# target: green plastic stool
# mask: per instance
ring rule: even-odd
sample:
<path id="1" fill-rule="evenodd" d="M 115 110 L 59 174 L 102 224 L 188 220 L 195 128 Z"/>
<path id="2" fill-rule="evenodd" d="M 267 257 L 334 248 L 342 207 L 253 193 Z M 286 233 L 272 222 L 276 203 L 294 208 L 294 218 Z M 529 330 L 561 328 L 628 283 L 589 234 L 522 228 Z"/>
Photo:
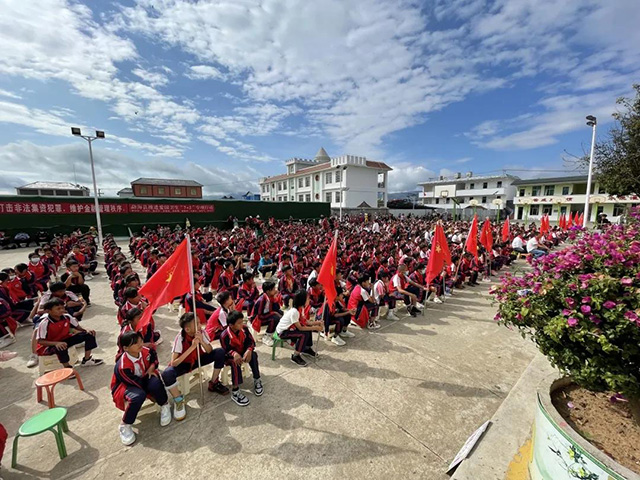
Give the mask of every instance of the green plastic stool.
<path id="1" fill-rule="evenodd" d="M 28 437 L 38 435 L 47 431 L 51 431 L 55 437 L 59 455 L 61 460 L 66 457 L 67 453 L 62 432 L 69 432 L 66 418 L 68 409 L 60 407 L 56 407 L 44 411 L 32 417 L 21 425 L 13 441 L 12 462 L 12 468 L 15 468 L 17 464 L 18 440 L 21 437 Z"/>
<path id="2" fill-rule="evenodd" d="M 277 332 L 277 331 L 273 333 L 273 338 L 274 342 L 272 348 L 272 361 L 275 361 L 276 349 L 277 346 L 284 347 L 284 340 L 280 338 Z"/>

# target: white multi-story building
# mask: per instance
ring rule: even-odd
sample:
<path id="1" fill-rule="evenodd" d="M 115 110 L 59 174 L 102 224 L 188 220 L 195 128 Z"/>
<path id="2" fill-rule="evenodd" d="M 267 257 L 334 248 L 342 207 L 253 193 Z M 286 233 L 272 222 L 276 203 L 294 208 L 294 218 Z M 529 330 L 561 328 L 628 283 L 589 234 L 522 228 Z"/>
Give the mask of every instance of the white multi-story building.
<path id="1" fill-rule="evenodd" d="M 516 220 L 537 221 L 544 215 L 548 214 L 551 221 L 558 221 L 562 214 L 584 213 L 588 176 L 584 175 L 573 176 L 519 180 L 513 182 L 518 191 L 515 200 L 515 216 Z M 589 222 L 595 222 L 600 214 L 605 213 L 610 221 L 615 221 L 631 207 L 640 205 L 640 195 L 615 196 L 609 195 L 594 177 L 590 191 Z"/>
<path id="2" fill-rule="evenodd" d="M 291 201 L 300 202 L 328 202 L 333 209 L 386 208 L 387 194 L 388 172 L 392 170 L 389 166 L 382 162 L 371 161 L 362 156 L 345 155 L 330 158 L 324 148 L 320 148 L 314 159 L 292 158 L 286 162 L 287 173 L 275 176 L 265 177 L 260 180 L 260 197 L 262 201 L 281 202 Z"/>
<path id="3" fill-rule="evenodd" d="M 473 176 L 472 171 L 465 174 L 457 173 L 450 177 L 441 176 L 436 180 L 431 180 L 417 184 L 424 190 L 419 193 L 423 205 L 453 213 L 454 209 L 459 216 L 471 211 L 487 210 L 493 215 L 499 210 L 509 209 L 513 211 L 513 200 L 516 193 L 516 187 L 512 185 L 519 177 L 505 174 L 492 176 Z"/>

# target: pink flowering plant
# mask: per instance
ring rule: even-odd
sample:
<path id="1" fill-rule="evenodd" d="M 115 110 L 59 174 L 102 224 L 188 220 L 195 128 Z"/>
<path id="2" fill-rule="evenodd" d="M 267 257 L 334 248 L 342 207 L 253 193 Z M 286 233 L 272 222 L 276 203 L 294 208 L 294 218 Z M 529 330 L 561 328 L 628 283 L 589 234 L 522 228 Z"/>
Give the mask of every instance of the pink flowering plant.
<path id="1" fill-rule="evenodd" d="M 626 396 L 635 407 L 639 406 L 640 392 L 640 211 L 633 210 L 627 225 L 612 225 L 600 233 L 582 232 L 569 247 L 532 261 L 532 269 L 521 275 L 506 274 L 499 285 L 491 291 L 500 305 L 495 319 L 502 325 L 518 328 L 523 336 L 531 338 L 556 367 L 573 378 L 576 383 L 590 390 L 619 392 Z"/>

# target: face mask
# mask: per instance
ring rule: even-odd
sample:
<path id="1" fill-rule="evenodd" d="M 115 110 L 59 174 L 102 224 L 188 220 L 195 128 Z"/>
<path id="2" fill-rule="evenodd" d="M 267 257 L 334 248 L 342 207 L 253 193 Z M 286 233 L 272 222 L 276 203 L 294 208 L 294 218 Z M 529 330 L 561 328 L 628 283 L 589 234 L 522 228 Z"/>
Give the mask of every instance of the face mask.
<path id="1" fill-rule="evenodd" d="M 38 263 L 39 262 L 39 258 L 31 258 L 30 260 L 33 265 L 34 263 L 34 265 Z"/>
<path id="2" fill-rule="evenodd" d="M 14 280 L 16 276 L 14 275 L 10 275 L 9 278 L 9 280 Z"/>

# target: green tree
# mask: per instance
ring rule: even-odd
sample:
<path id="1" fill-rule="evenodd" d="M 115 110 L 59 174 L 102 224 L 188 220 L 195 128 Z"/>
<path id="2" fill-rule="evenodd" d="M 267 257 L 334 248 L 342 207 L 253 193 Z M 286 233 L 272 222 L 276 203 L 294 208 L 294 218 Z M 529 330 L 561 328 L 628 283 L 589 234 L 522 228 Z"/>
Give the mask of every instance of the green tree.
<path id="1" fill-rule="evenodd" d="M 640 194 L 640 83 L 633 86 L 636 93 L 635 98 L 619 98 L 616 103 L 623 108 L 612 115 L 616 121 L 615 125 L 608 133 L 606 141 L 596 143 L 594 151 L 594 172 L 597 176 L 599 182 L 606 192 L 613 195 Z M 589 156 L 584 159 L 588 166 Z"/>

